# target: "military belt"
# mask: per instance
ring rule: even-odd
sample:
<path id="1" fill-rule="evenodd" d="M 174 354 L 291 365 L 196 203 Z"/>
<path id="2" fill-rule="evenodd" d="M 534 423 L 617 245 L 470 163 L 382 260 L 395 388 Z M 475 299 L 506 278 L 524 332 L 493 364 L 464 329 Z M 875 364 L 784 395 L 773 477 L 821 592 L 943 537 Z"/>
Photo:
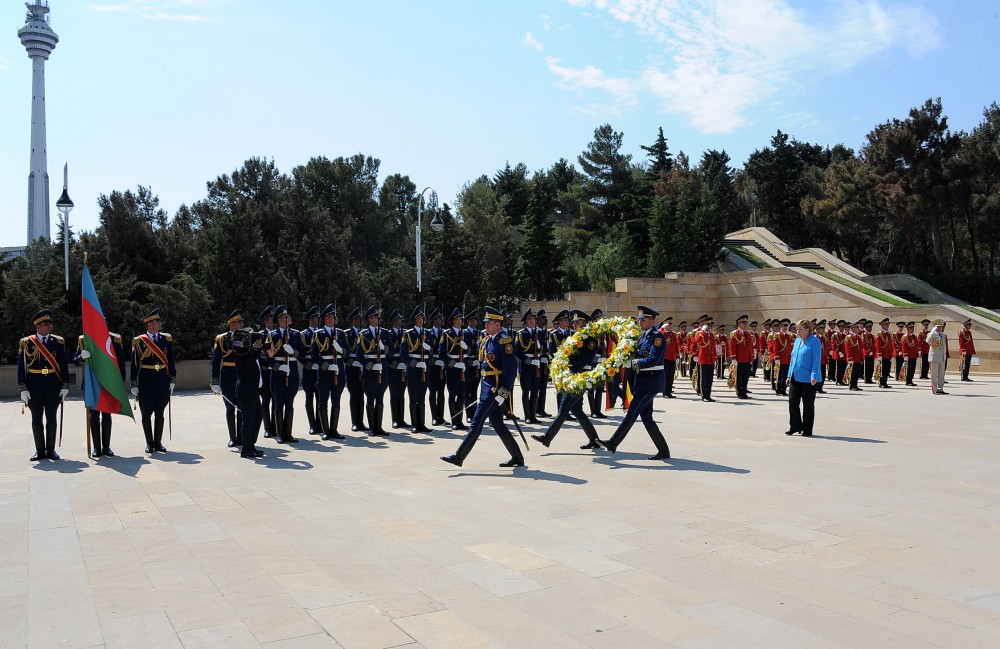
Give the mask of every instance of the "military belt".
<path id="1" fill-rule="evenodd" d="M 27 369 L 28 373 L 46 375 L 50 374 L 54 374 L 57 372 L 53 369 L 49 368 L 45 368 L 43 369 Z"/>
<path id="2" fill-rule="evenodd" d="M 331 355 L 324 355 L 319 357 L 323 360 L 334 360 L 334 357 Z"/>
<path id="3" fill-rule="evenodd" d="M 373 354 L 364 354 L 365 358 L 370 359 L 378 359 L 379 357 L 379 355 Z"/>
<path id="4" fill-rule="evenodd" d="M 142 364 L 140 369 L 147 369 L 156 371 L 165 370 L 167 369 L 166 365 L 160 364 L 150 365 Z"/>
<path id="5" fill-rule="evenodd" d="M 233 362 L 222 362 L 222 367 L 235 367 L 237 363 Z"/>
<path id="6" fill-rule="evenodd" d="M 503 374 L 503 371 L 498 369 L 499 370 L 483 370 L 480 374 L 484 377 L 495 376 L 499 376 Z"/>
<path id="7" fill-rule="evenodd" d="M 659 365 L 661 366 L 657 366 L 645 368 L 641 368 L 639 371 L 641 372 L 645 372 L 660 371 L 664 370 L 664 365 Z"/>

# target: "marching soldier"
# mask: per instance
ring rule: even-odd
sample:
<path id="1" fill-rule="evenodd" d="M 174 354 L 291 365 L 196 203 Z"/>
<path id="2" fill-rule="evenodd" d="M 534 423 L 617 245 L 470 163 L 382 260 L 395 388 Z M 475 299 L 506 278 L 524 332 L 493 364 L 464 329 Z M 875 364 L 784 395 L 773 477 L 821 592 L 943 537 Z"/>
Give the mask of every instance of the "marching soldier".
<path id="1" fill-rule="evenodd" d="M 478 329 L 478 309 L 474 309 L 466 315 L 466 333 L 467 339 L 470 343 L 470 349 L 467 355 L 472 361 L 467 373 L 466 388 L 464 400 L 467 420 L 471 421 L 478 401 L 478 385 L 480 377 L 480 364 L 478 360 L 478 347 L 483 333 Z"/>
<path id="2" fill-rule="evenodd" d="M 436 357 L 430 370 L 428 384 L 430 412 L 433 426 L 443 426 L 447 423 L 444 418 L 445 396 L 446 379 L 445 374 L 445 362 Z M 436 308 L 430 314 L 431 326 L 427 332 L 426 339 L 437 355 L 442 334 L 443 314 L 440 309 Z"/>
<path id="3" fill-rule="evenodd" d="M 324 324 L 314 332 L 310 353 L 313 363 L 318 366 L 317 389 L 317 417 L 322 433 L 321 439 L 326 441 L 345 438 L 338 430 L 342 395 L 346 384 L 347 368 L 345 361 L 346 351 L 349 347 L 344 331 L 337 328 L 337 313 L 335 304 L 328 304 L 321 313 Z"/>
<path id="4" fill-rule="evenodd" d="M 146 441 L 145 453 L 164 452 L 168 450 L 161 444 L 164 425 L 164 411 L 168 406 L 175 385 L 176 371 L 173 354 L 174 345 L 170 333 L 161 333 L 162 321 L 158 307 L 142 319 L 146 326 L 146 332 L 134 338 L 132 342 L 131 379 L 133 386 L 130 391 L 137 397 L 141 411 L 143 431 Z"/>
<path id="5" fill-rule="evenodd" d="M 592 388 L 588 390 L 588 401 L 590 409 L 590 417 L 598 419 L 602 419 L 606 417 L 601 410 L 601 403 L 603 399 L 605 387 L 603 383 L 598 383 Z M 605 361 L 607 356 L 607 340 L 605 335 L 600 335 L 597 340 L 597 355 L 593 362 L 596 364 Z M 593 322 L 604 318 L 604 313 L 602 309 L 596 308 L 589 317 L 589 320 Z"/>
<path id="6" fill-rule="evenodd" d="M 467 430 L 467 426 L 463 424 L 462 416 L 465 408 L 466 372 L 466 355 L 471 347 L 463 323 L 462 311 L 456 308 L 452 313 L 450 319 L 452 327 L 443 331 L 439 343 L 439 357 L 446 365 L 446 383 L 448 395 L 448 407 L 452 430 Z"/>
<path id="7" fill-rule="evenodd" d="M 357 352 L 357 341 L 360 336 L 361 312 L 360 307 L 356 307 L 348 316 L 351 326 L 344 331 L 348 345 L 347 350 L 348 355 L 347 380 L 346 385 L 349 395 L 349 409 L 352 426 L 351 430 L 355 432 L 370 430 L 364 424 L 364 409 L 363 364 L 356 358 Z"/>
<path id="8" fill-rule="evenodd" d="M 917 365 L 920 360 L 920 342 L 918 338 L 914 333 L 915 323 L 911 321 L 905 324 L 906 332 L 901 339 L 901 343 L 904 361 L 902 366 L 906 369 L 902 373 L 905 379 L 905 385 L 910 386 L 916 385 L 913 381 L 914 376 Z"/>
<path id="9" fill-rule="evenodd" d="M 535 406 L 534 413 L 536 419 L 552 416 L 544 410 L 550 374 L 549 362 L 550 358 L 547 347 L 548 327 L 548 319 L 545 310 L 541 309 L 536 314 L 536 325 L 541 341 L 541 347 L 539 347 L 541 368 L 538 387 L 538 398 Z"/>
<path id="10" fill-rule="evenodd" d="M 100 411 L 95 408 L 90 408 L 88 413 L 92 445 L 91 458 L 98 459 L 102 456 L 111 457 L 115 455 L 110 446 L 112 423 L 111 413 Z M 122 337 L 116 333 L 109 332 L 112 343 L 114 354 L 123 382 L 126 380 L 125 357 L 122 345 Z M 91 355 L 84 347 L 84 336 L 80 335 L 78 339 L 78 348 L 73 363 L 77 366 L 83 366 Z"/>
<path id="11" fill-rule="evenodd" d="M 700 328 L 693 336 L 694 355 L 697 357 L 700 392 L 702 400 L 706 402 L 715 402 L 711 395 L 714 375 L 715 357 L 715 339 L 711 328 L 712 320 L 709 316 L 705 315 L 698 320 L 701 324 Z"/>
<path id="12" fill-rule="evenodd" d="M 304 357 L 302 365 L 302 388 L 305 395 L 305 409 L 309 426 L 308 435 L 321 435 L 322 431 L 318 421 L 316 404 L 317 382 L 319 371 L 318 367 L 309 357 Z M 319 324 L 320 314 L 319 305 L 308 308 L 306 315 L 308 326 L 299 333 L 301 340 L 301 346 L 307 355 L 312 346 L 314 333 Z"/>
<path id="13" fill-rule="evenodd" d="M 958 338 L 961 357 L 961 380 L 969 382 L 973 380 L 969 378 L 969 372 L 971 365 L 971 359 L 976 353 L 975 345 L 971 331 L 972 323 L 971 317 L 963 322 L 963 329 L 959 330 Z"/>
<path id="14" fill-rule="evenodd" d="M 424 326 L 425 315 L 419 304 L 410 315 L 414 326 L 404 333 L 401 343 L 400 357 L 406 368 L 406 385 L 409 401 L 411 433 L 428 433 L 433 432 L 426 425 L 426 397 L 429 381 L 428 365 L 434 357 L 432 345 L 428 342 L 430 334 Z"/>
<path id="15" fill-rule="evenodd" d="M 873 378 L 875 363 L 875 342 L 872 330 L 874 322 L 866 319 L 864 322 L 864 330 L 861 335 L 865 352 L 864 373 L 864 380 L 865 384 L 874 384 Z"/>
<path id="16" fill-rule="evenodd" d="M 269 359 L 265 360 L 266 354 L 261 357 L 261 380 L 259 388 L 259 393 L 261 401 L 263 435 L 266 439 L 272 437 L 274 429 L 274 417 L 271 390 L 271 372 Z M 273 307 L 267 305 L 258 318 L 258 322 L 263 328 L 264 337 L 269 340 L 274 328 L 273 317 L 274 311 Z"/>
<path id="17" fill-rule="evenodd" d="M 278 329 L 274 330 L 267 342 L 271 367 L 271 390 L 273 398 L 274 413 L 275 439 L 278 444 L 298 443 L 298 439 L 293 436 L 294 400 L 300 384 L 299 363 L 308 351 L 303 348 L 302 338 L 299 331 L 289 327 L 292 319 L 285 305 L 279 305 L 275 310 Z"/>
<path id="18" fill-rule="evenodd" d="M 232 332 L 243 328 L 244 322 L 242 311 L 236 308 L 228 317 L 226 321 L 228 331 L 215 337 L 213 344 L 211 363 L 211 388 L 214 393 L 223 396 L 225 408 L 225 415 L 229 436 L 228 447 L 232 448 L 241 444 L 240 430 L 242 430 L 242 413 L 237 412 L 235 400 L 237 373 L 235 358 L 229 358 L 233 355 L 232 338 Z"/>
<path id="19" fill-rule="evenodd" d="M 410 429 L 410 424 L 405 421 L 406 365 L 402 358 L 403 351 L 402 342 L 404 331 L 402 327 L 402 315 L 398 309 L 394 309 L 390 315 L 391 328 L 388 332 L 390 355 L 388 361 L 388 372 L 391 428 L 396 429 L 401 428 Z"/>
<path id="20" fill-rule="evenodd" d="M 388 331 L 380 326 L 381 311 L 379 305 L 372 305 L 365 314 L 369 326 L 361 330 L 357 343 L 356 360 L 364 364 L 363 383 L 365 398 L 365 411 L 370 427 L 369 435 L 383 437 L 390 435 L 382 426 L 384 409 L 383 400 L 388 383 L 384 378 L 383 367 L 387 364 L 390 350 Z"/>
<path id="21" fill-rule="evenodd" d="M 929 330 L 930 320 L 925 318 L 921 322 L 922 329 L 917 335 L 920 348 L 921 368 L 920 379 L 925 380 L 929 378 L 928 374 L 930 369 L 929 355 L 930 347 L 927 341 L 930 332 Z"/>
<path id="22" fill-rule="evenodd" d="M 536 326 L 536 317 L 529 308 L 521 317 L 521 321 L 525 326 L 515 334 L 515 353 L 518 360 L 519 369 L 518 373 L 524 419 L 525 423 L 536 424 L 540 423 L 535 414 L 541 377 L 541 345 L 544 339 Z"/>
<path id="23" fill-rule="evenodd" d="M 752 361 L 755 353 L 753 337 L 748 330 L 748 315 L 740 315 L 736 322 L 737 327 L 730 335 L 728 344 L 730 357 L 737 363 L 736 378 L 736 385 L 737 399 L 750 399 L 748 385 Z"/>
<path id="24" fill-rule="evenodd" d="M 518 445 L 505 423 L 503 413 L 506 401 L 510 399 L 516 376 L 516 361 L 513 338 L 501 332 L 503 316 L 498 309 L 488 306 L 484 308 L 486 333 L 478 354 L 482 370 L 479 401 L 468 433 L 455 454 L 440 458 L 446 462 L 461 467 L 478 439 L 487 420 L 497 433 L 511 457 L 509 461 L 501 463 L 501 467 L 525 467 L 524 458 Z"/>
<path id="25" fill-rule="evenodd" d="M 626 415 L 610 439 L 601 443 L 608 451 L 615 453 L 636 420 L 640 417 L 657 451 L 649 460 L 665 460 L 670 458 L 670 450 L 653 417 L 653 403 L 655 396 L 663 391 L 663 358 L 665 350 L 665 342 L 663 336 L 655 327 L 655 319 L 660 313 L 645 306 L 639 306 L 639 323 L 643 332 L 637 344 L 637 357 L 630 362 L 634 372 L 634 397 Z M 707 334 L 710 346 L 715 344 L 710 330 L 703 329 L 701 334 Z M 699 371 L 705 370 L 711 380 L 711 365 L 706 369 L 703 364 Z M 699 342 L 699 350 L 703 342 Z M 714 354 L 714 346 L 710 351 Z"/>
<path id="26" fill-rule="evenodd" d="M 32 431 L 36 451 L 30 459 L 36 461 L 46 458 L 54 460 L 61 459 L 55 449 L 57 428 L 56 417 L 60 405 L 68 394 L 68 362 L 64 339 L 52 333 L 53 323 L 51 310 L 43 309 L 34 315 L 32 322 L 36 330 L 35 334 L 22 338 L 19 343 L 17 378 L 21 399 L 30 409 L 32 421 Z"/>
<path id="27" fill-rule="evenodd" d="M 672 317 L 667 317 L 660 330 L 665 340 L 664 370 L 665 382 L 665 386 L 663 394 L 664 398 L 675 398 L 673 391 L 673 387 L 677 366 L 677 361 L 680 354 L 680 340 L 678 334 L 672 331 L 673 320 Z"/>
<path id="28" fill-rule="evenodd" d="M 875 341 L 874 346 L 876 367 L 875 372 L 878 376 L 879 384 L 879 388 L 886 389 L 892 388 L 888 384 L 888 379 L 891 372 L 891 362 L 894 352 L 892 334 L 887 330 L 890 322 L 889 318 L 884 318 L 880 322 L 880 330 L 875 336 Z"/>

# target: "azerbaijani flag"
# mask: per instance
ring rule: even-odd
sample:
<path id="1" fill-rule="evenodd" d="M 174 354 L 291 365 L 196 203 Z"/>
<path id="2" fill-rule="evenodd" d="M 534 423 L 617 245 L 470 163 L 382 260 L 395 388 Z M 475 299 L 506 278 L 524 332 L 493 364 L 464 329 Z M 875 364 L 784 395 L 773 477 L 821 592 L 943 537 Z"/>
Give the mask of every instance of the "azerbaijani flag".
<path id="1" fill-rule="evenodd" d="M 134 419 L 123 380 L 121 376 L 115 349 L 95 290 L 88 266 L 84 264 L 82 276 L 82 315 L 84 347 L 91 355 L 83 365 L 83 381 L 85 404 L 87 408 L 109 413 L 127 415 Z"/>

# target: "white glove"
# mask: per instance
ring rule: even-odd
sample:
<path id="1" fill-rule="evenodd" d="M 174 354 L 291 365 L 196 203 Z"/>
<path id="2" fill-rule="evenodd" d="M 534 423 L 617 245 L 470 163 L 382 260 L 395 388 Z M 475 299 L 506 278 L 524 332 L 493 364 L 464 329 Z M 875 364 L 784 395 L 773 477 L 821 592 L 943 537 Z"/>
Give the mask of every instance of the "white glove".
<path id="1" fill-rule="evenodd" d="M 278 368 L 278 370 L 287 373 L 285 374 L 290 374 L 290 368 L 288 364 L 281 364 Z"/>
<path id="2" fill-rule="evenodd" d="M 601 363 L 607 361 L 607 358 L 602 356 L 596 359 L 597 363 Z"/>
<path id="3" fill-rule="evenodd" d="M 170 385 L 169 390 L 170 395 L 172 395 L 174 391 L 175 387 L 175 384 L 176 383 L 172 382 L 168 385 Z"/>
<path id="4" fill-rule="evenodd" d="M 334 349 L 339 353 L 337 354 L 342 354 L 344 350 L 343 349 L 339 343 L 335 340 L 332 342 Z"/>
<path id="5" fill-rule="evenodd" d="M 91 357 L 92 353 L 85 349 L 80 351 L 80 357 L 85 360 Z"/>
<path id="6" fill-rule="evenodd" d="M 137 386 L 133 386 L 130 391 L 133 396 L 137 397 L 139 393 L 139 389 Z"/>
<path id="7" fill-rule="evenodd" d="M 495 399 L 498 405 L 502 405 L 510 396 L 510 392 L 504 388 L 498 389 Z"/>
<path id="8" fill-rule="evenodd" d="M 26 404 L 29 402 L 30 398 L 30 394 L 26 389 L 25 391 L 21 391 L 20 396 L 22 401 Z"/>
<path id="9" fill-rule="evenodd" d="M 218 384 L 211 384 L 211 389 L 214 394 L 221 395 L 222 393 L 221 386 Z"/>
<path id="10" fill-rule="evenodd" d="M 498 394 L 499 395 L 495 396 L 495 401 L 496 401 L 498 405 L 503 405 L 506 399 L 507 398 Z"/>
<path id="11" fill-rule="evenodd" d="M 537 367 L 541 367 L 540 366 L 541 363 L 539 359 L 534 359 L 530 361 L 530 365 Z"/>
<path id="12" fill-rule="evenodd" d="M 363 367 L 361 363 L 360 362 L 355 360 L 351 365 L 354 367 L 361 368 Z"/>
<path id="13" fill-rule="evenodd" d="M 444 367 L 444 361 L 439 359 L 434 362 L 435 365 L 440 367 Z"/>
<path id="14" fill-rule="evenodd" d="M 472 362 L 473 367 L 480 367 L 480 361 L 476 360 Z"/>
<path id="15" fill-rule="evenodd" d="M 631 362 L 632 369 L 635 371 L 639 371 L 640 370 L 639 359 L 633 359 Z"/>
<path id="16" fill-rule="evenodd" d="M 542 357 L 540 360 L 542 364 L 548 364 L 549 361 L 548 360 L 546 357 Z"/>
<path id="17" fill-rule="evenodd" d="M 424 342 L 423 344 L 423 348 L 428 351 L 431 351 L 432 348 L 431 347 L 428 343 Z"/>
<path id="18" fill-rule="evenodd" d="M 327 369 L 335 374 L 339 374 L 339 367 L 336 363 L 331 363 Z"/>
<path id="19" fill-rule="evenodd" d="M 379 346 L 381 351 L 384 352 L 386 351 L 386 346 L 384 342 L 380 341 L 379 342 Z"/>
<path id="20" fill-rule="evenodd" d="M 286 343 L 284 344 L 283 345 L 283 349 L 286 353 L 290 355 L 294 355 L 295 354 L 295 350 L 290 344 Z"/>
<path id="21" fill-rule="evenodd" d="M 425 362 L 418 362 L 414 365 L 415 369 L 426 370 L 427 366 Z"/>
<path id="22" fill-rule="evenodd" d="M 372 371 L 381 372 L 382 370 L 382 364 L 380 363 L 376 363 L 371 366 Z"/>
<path id="23" fill-rule="evenodd" d="M 709 327 L 707 324 L 701 327 L 701 331 L 706 332 L 708 331 Z"/>
<path id="24" fill-rule="evenodd" d="M 466 367 L 464 363 L 459 362 L 454 364 L 454 369 L 465 371 Z"/>
<path id="25" fill-rule="evenodd" d="M 469 348 L 467 344 L 463 339 L 461 342 L 460 340 L 460 345 L 463 350 L 467 351 Z"/>

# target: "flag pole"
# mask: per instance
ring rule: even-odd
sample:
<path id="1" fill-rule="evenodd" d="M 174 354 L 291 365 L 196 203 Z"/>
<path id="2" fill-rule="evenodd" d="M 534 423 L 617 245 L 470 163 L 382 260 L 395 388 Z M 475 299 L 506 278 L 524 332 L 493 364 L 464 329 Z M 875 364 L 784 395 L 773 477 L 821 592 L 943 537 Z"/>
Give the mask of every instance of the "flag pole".
<path id="1" fill-rule="evenodd" d="M 86 426 L 86 437 L 87 453 L 88 457 L 90 456 L 92 451 L 91 444 L 91 434 L 90 407 L 86 408 L 85 407 Z"/>

